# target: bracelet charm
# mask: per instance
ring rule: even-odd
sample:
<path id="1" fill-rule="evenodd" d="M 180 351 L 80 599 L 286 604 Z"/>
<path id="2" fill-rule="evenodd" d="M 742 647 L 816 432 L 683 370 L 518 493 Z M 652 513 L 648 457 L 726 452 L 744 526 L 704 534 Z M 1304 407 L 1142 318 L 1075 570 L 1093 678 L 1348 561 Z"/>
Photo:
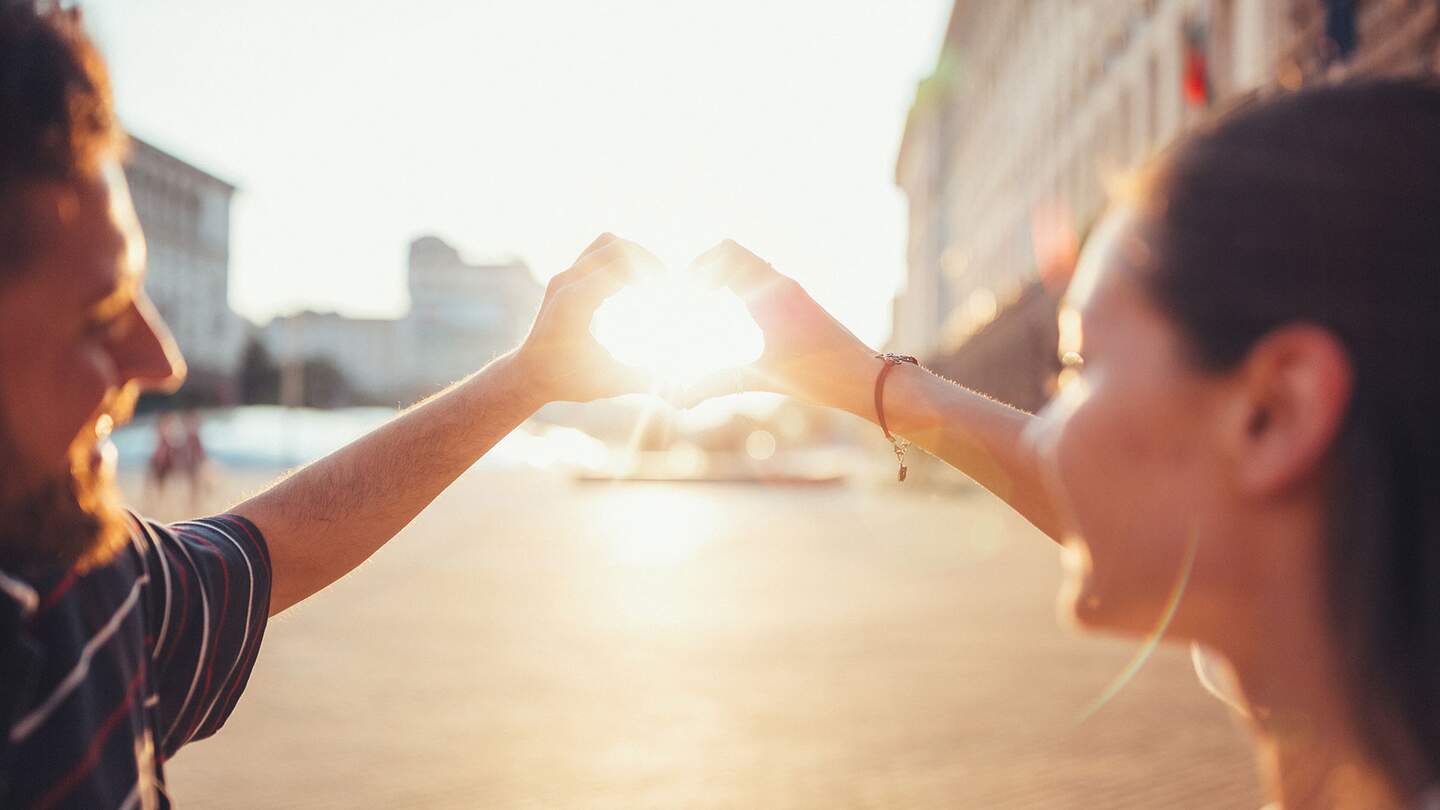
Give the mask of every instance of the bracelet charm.
<path id="1" fill-rule="evenodd" d="M 905 453 L 911 443 L 906 439 L 896 436 L 890 431 L 885 417 L 883 395 L 885 381 L 892 368 L 901 364 L 919 365 L 917 358 L 911 356 L 885 353 L 876 355 L 884 363 L 876 379 L 874 397 L 877 420 L 887 439 L 891 442 L 898 464 L 897 481 L 905 482 L 908 470 L 904 462 Z"/>

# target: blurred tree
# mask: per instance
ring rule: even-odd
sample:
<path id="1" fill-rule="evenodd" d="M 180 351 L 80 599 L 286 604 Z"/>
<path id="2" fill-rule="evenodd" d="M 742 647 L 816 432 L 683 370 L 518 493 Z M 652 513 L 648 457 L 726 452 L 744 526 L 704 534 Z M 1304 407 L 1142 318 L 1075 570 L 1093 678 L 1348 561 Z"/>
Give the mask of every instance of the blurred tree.
<path id="1" fill-rule="evenodd" d="M 240 403 L 245 404 L 279 404 L 280 369 L 262 343 L 252 336 L 248 341 L 243 352 L 239 372 Z"/>
<path id="2" fill-rule="evenodd" d="M 301 371 L 303 382 L 303 406 L 314 408 L 335 408 L 358 404 L 359 401 L 344 374 L 332 360 L 326 357 L 310 357 L 303 362 Z"/>

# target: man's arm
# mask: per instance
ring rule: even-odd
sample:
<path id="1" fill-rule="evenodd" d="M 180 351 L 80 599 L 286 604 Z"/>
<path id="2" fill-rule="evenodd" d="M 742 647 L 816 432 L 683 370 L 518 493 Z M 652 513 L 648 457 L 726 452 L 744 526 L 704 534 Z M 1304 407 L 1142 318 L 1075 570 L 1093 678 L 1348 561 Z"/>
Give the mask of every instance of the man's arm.
<path id="1" fill-rule="evenodd" d="M 618 365 L 589 335 L 589 323 L 596 306 L 636 274 L 654 265 L 653 257 L 634 245 L 606 234 L 590 246 L 573 267 L 552 279 L 530 335 L 519 349 L 498 359 L 480 371 L 343 448 L 303 468 L 230 510 L 254 523 L 265 536 L 273 570 L 271 616 L 300 601 L 351 571 L 389 540 L 462 473 L 542 405 L 555 400 L 586 401 L 644 389 L 644 379 L 635 371 Z"/>
<path id="2" fill-rule="evenodd" d="M 513 355 L 505 355 L 445 392 L 411 409 L 362 438 L 305 467 L 230 510 L 254 522 L 268 540 L 273 572 L 271 616 L 315 593 L 361 563 L 411 521 L 429 503 L 500 440 L 526 420 L 541 405 L 527 387 Z"/>

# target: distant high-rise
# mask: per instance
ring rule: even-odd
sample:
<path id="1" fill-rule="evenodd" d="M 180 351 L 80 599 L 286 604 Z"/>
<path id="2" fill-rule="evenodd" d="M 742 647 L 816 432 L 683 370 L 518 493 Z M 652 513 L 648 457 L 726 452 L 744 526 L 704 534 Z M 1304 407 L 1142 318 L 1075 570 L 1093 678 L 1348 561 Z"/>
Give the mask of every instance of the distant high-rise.
<path id="1" fill-rule="evenodd" d="M 191 369 L 191 383 L 223 398 L 227 396 L 246 336 L 247 325 L 229 306 L 228 293 L 230 204 L 236 187 L 132 135 L 131 148 L 124 167 L 133 202 L 146 238 L 148 262 L 146 288 L 177 340 Z"/>

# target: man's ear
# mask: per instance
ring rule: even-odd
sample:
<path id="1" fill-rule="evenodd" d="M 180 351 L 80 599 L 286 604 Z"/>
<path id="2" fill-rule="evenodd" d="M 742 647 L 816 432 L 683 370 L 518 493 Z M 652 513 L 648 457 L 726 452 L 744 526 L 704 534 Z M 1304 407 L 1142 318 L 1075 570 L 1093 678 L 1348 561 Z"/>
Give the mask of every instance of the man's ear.
<path id="1" fill-rule="evenodd" d="M 1343 424 L 1352 396 L 1353 369 L 1348 353 L 1333 332 L 1311 324 L 1294 324 L 1273 330 L 1254 345 L 1235 374 L 1235 406 L 1225 428 L 1235 464 L 1234 479 L 1242 491 L 1259 496 L 1287 489 L 1313 474 L 1333 444 Z"/>

